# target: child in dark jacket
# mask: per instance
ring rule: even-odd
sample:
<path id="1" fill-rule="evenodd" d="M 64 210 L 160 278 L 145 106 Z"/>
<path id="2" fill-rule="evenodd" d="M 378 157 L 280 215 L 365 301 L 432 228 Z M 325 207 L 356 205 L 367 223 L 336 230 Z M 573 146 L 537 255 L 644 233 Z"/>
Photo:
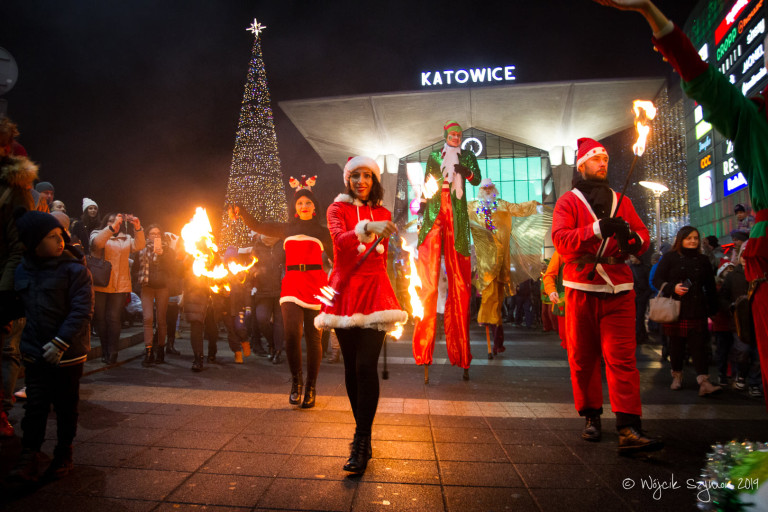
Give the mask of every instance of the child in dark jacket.
<path id="1" fill-rule="evenodd" d="M 76 432 L 78 415 L 79 383 L 90 347 L 90 322 L 93 313 L 94 295 L 91 276 L 86 267 L 83 255 L 72 246 L 64 244 L 71 240 L 58 221 L 48 213 L 29 211 L 17 218 L 16 223 L 20 238 L 26 249 L 21 263 L 15 271 L 15 289 L 23 301 L 27 320 L 22 334 L 21 349 L 24 362 L 27 399 L 24 416 L 21 423 L 23 430 L 21 458 L 10 476 L 21 481 L 36 481 L 42 476 L 49 479 L 65 477 L 73 468 L 72 445 Z M 45 438 L 46 425 L 51 404 L 56 412 L 58 440 L 52 461 L 44 475 L 40 468 L 45 457 L 40 450 Z"/>

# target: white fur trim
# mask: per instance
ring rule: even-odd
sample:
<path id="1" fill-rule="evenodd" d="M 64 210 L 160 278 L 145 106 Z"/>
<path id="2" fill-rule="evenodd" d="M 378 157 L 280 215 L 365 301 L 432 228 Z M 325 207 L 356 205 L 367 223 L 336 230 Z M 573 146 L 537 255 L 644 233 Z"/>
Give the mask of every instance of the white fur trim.
<path id="1" fill-rule="evenodd" d="M 343 171 L 343 179 L 345 184 L 347 184 L 351 173 L 353 171 L 360 168 L 368 168 L 376 177 L 380 184 L 381 182 L 381 174 L 379 166 L 374 159 L 364 156 L 356 156 L 347 161 Z"/>
<path id="2" fill-rule="evenodd" d="M 359 254 L 362 254 L 365 250 L 365 245 L 362 243 L 361 243 L 357 246 L 357 250 Z"/>
<path id="3" fill-rule="evenodd" d="M 599 146 L 592 149 L 580 157 L 577 161 L 576 168 L 580 167 L 584 163 L 591 158 L 599 154 L 605 154 L 607 157 L 607 151 L 603 146 Z"/>
<path id="4" fill-rule="evenodd" d="M 405 311 L 399 310 L 384 310 L 365 315 L 361 313 L 356 313 L 350 316 L 343 316 L 321 313 L 315 318 L 314 323 L 315 327 L 319 329 L 338 328 L 350 328 L 354 327 L 367 328 L 371 328 L 382 331 L 390 331 L 394 328 L 396 323 L 406 323 L 408 315 Z"/>
<path id="5" fill-rule="evenodd" d="M 594 222 L 592 226 L 593 228 L 593 232 L 595 236 L 602 240 L 603 238 L 600 229 L 599 224 L 599 220 Z"/>
<path id="6" fill-rule="evenodd" d="M 347 194 L 342 193 L 338 195 L 337 195 L 333 202 L 341 202 L 353 204 L 355 200 L 349 195 Z"/>
<path id="7" fill-rule="evenodd" d="M 281 304 L 285 302 L 291 302 L 296 304 L 304 308 L 314 310 L 321 310 L 321 304 L 311 304 L 307 303 L 296 297 L 292 296 L 284 296 L 279 299 L 279 303 Z"/>
<path id="8" fill-rule="evenodd" d="M 563 285 L 567 287 L 583 291 L 596 292 L 603 292 L 616 294 L 625 291 L 632 290 L 634 286 L 633 283 L 626 283 L 613 286 L 609 284 L 590 284 L 564 280 Z"/>
<path id="9" fill-rule="evenodd" d="M 295 235 L 285 238 L 283 246 L 285 249 L 285 244 L 289 241 L 311 241 L 317 243 L 320 247 L 321 250 L 325 250 L 324 249 L 322 242 L 317 238 L 306 235 L 298 234 L 300 235 Z"/>
<path id="10" fill-rule="evenodd" d="M 381 243 L 377 245 L 376 249 L 377 253 L 382 254 L 383 254 L 385 249 L 384 248 L 382 244 Z"/>
<path id="11" fill-rule="evenodd" d="M 363 219 L 358 222 L 354 229 L 355 232 L 359 240 L 364 243 L 371 243 L 375 239 L 375 235 L 372 233 L 366 233 L 365 228 L 368 223 L 373 221 L 367 219 Z"/>

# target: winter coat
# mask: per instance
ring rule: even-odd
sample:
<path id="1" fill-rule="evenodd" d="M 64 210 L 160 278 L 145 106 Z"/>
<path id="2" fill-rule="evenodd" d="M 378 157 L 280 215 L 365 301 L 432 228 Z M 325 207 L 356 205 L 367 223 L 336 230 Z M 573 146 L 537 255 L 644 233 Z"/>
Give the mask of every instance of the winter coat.
<path id="1" fill-rule="evenodd" d="M 183 287 L 183 300 L 182 298 L 183 311 L 188 322 L 204 322 L 210 299 L 209 279 L 204 277 L 198 277 L 193 274 L 191 268 L 191 261 L 189 261 L 185 270 L 185 275 Z"/>
<path id="2" fill-rule="evenodd" d="M 99 230 L 94 230 L 90 235 L 91 255 L 108 260 L 112 266 L 110 280 L 107 286 L 101 287 L 95 286 L 94 290 L 98 292 L 113 293 L 132 292 L 131 272 L 129 259 L 131 252 L 139 251 L 145 247 L 144 229 L 137 231 L 135 239 L 129 235 L 121 232 L 113 234 L 109 227 Z"/>
<path id="3" fill-rule="evenodd" d="M 37 172 L 36 168 L 20 164 L 20 159 L 3 158 L 0 162 L 0 291 L 10 292 L 14 289 L 13 282 L 15 269 L 21 261 L 24 247 L 18 236 L 15 223 L 14 211 L 18 208 L 29 210 L 34 209 L 34 201 L 28 188 L 37 177 Z"/>
<path id="4" fill-rule="evenodd" d="M 281 283 L 284 272 L 285 260 L 285 252 L 281 244 L 277 243 L 270 247 L 260 242 L 254 245 L 254 255 L 259 261 L 253 266 L 252 286 L 256 288 L 255 298 L 275 298 L 280 296 L 281 290 Z"/>
<path id="5" fill-rule="evenodd" d="M 714 278 L 714 272 L 707 256 L 694 250 L 693 254 L 682 254 L 676 251 L 669 251 L 660 261 L 653 279 L 653 285 L 666 296 L 671 296 L 680 301 L 681 305 L 679 317 L 680 320 L 697 320 L 704 319 L 715 314 L 717 310 L 717 291 Z M 685 295 L 680 296 L 673 292 L 676 284 L 683 283 L 687 278 L 692 282 Z"/>
<path id="6" fill-rule="evenodd" d="M 153 259 L 154 253 L 153 245 L 148 245 L 140 251 L 134 263 L 134 267 L 137 272 L 137 279 L 140 286 L 147 286 L 154 289 L 169 288 L 176 271 L 176 254 L 174 250 L 169 247 L 164 242 L 163 247 L 163 254 L 159 255 L 156 259 Z M 148 265 L 149 268 L 148 283 L 142 283 L 142 261 L 144 257 L 148 257 L 150 261 Z"/>
<path id="7" fill-rule="evenodd" d="M 43 362 L 43 345 L 53 341 L 58 346 L 65 349 L 60 365 L 69 366 L 85 362 L 90 348 L 90 324 L 93 313 L 94 295 L 91 276 L 85 265 L 85 258 L 79 250 L 68 244 L 62 255 L 56 258 L 40 260 L 26 254 L 15 272 L 15 288 L 21 297 L 25 308 L 26 324 L 22 334 L 20 349 L 25 360 Z"/>

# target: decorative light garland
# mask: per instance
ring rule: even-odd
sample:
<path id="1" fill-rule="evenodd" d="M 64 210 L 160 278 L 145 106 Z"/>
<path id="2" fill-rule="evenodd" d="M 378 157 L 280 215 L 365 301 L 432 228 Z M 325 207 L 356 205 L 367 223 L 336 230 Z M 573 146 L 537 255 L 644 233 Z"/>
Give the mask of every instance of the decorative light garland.
<path id="1" fill-rule="evenodd" d="M 496 235 L 497 229 L 493 222 L 492 216 L 497 211 L 498 203 L 497 199 L 494 197 L 493 201 L 487 200 L 478 200 L 478 205 L 476 209 L 478 216 L 484 220 L 485 226 L 488 230 Z"/>
<path id="2" fill-rule="evenodd" d="M 226 196 L 225 205 L 239 204 L 254 216 L 257 221 L 269 221 L 286 222 L 288 209 L 279 156 L 270 96 L 261 48 L 260 34 L 266 27 L 254 20 L 248 30 L 254 33 L 254 41 L 241 108 Z M 222 216 L 222 227 L 220 237 L 223 245 L 245 246 L 250 244 L 249 232 L 242 222 L 231 222 L 225 210 Z"/>

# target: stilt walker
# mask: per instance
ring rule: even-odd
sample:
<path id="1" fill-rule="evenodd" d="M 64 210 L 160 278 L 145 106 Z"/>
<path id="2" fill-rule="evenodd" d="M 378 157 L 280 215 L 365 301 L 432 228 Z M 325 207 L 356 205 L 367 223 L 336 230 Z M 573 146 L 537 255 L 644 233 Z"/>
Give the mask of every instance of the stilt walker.
<path id="1" fill-rule="evenodd" d="M 422 283 L 420 297 L 424 307 L 424 317 L 416 322 L 413 338 L 413 351 L 416 364 L 425 366 L 425 382 L 428 382 L 428 366 L 432 364 L 436 329 L 436 312 L 441 253 L 444 257 L 449 284 L 444 318 L 447 348 L 450 364 L 464 368 L 463 379 L 469 380 L 468 370 L 472 359 L 469 341 L 470 260 L 467 200 L 464 191 L 465 181 L 476 187 L 482 179 L 475 155 L 470 151 L 461 151 L 462 128 L 456 121 L 449 121 L 443 126 L 446 142 L 442 150 L 431 153 L 427 161 L 426 176 L 435 178 L 440 186 L 440 191 L 427 200 L 423 223 L 419 233 L 417 269 Z"/>
<path id="2" fill-rule="evenodd" d="M 475 287 L 482 295 L 477 320 L 479 324 L 485 324 L 489 359 L 505 350 L 501 308 L 504 298 L 513 294 L 514 280 L 510 268 L 513 260 L 522 280 L 535 277 L 536 268 L 539 264 L 543 240 L 551 224 L 551 213 L 543 211 L 539 202 L 534 200 L 518 204 L 507 202 L 498 197 L 499 193 L 491 179 L 487 178 L 481 182 L 478 192 L 478 200 L 468 203 L 469 220 L 474 242 L 477 264 Z M 512 225 L 518 220 L 527 220 L 524 229 Z M 491 330 L 493 330 L 493 347 L 491 347 Z M 510 248 L 514 246 L 516 250 L 514 256 Z"/>

